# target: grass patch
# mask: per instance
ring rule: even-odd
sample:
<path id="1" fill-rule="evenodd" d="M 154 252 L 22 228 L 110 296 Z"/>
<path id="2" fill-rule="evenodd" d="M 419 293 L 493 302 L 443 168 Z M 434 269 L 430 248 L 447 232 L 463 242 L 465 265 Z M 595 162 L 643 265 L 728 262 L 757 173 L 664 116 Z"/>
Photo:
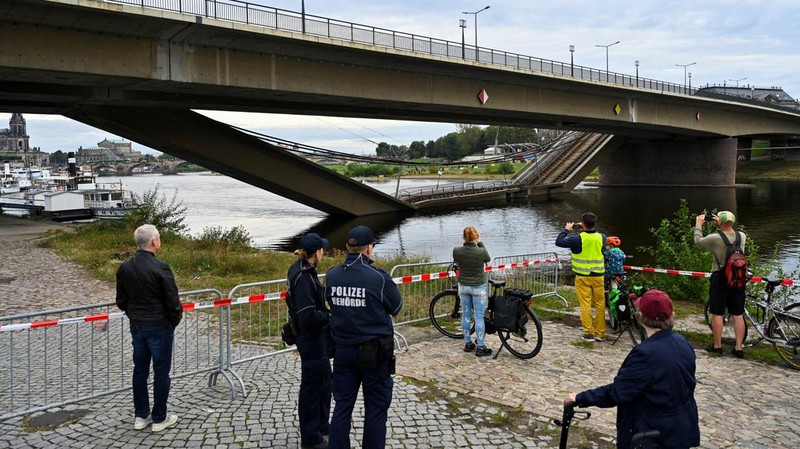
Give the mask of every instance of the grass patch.
<path id="1" fill-rule="evenodd" d="M 738 161 L 736 167 L 736 181 L 756 181 L 760 180 L 781 181 L 795 181 L 800 178 L 800 161 Z"/>

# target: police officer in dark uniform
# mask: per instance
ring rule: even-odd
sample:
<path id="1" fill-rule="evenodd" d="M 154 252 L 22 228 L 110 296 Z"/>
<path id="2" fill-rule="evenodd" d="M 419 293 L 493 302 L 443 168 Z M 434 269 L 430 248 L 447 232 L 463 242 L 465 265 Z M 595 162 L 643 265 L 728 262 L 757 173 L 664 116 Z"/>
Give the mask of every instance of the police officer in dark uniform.
<path id="1" fill-rule="evenodd" d="M 385 447 L 386 427 L 388 412 L 392 397 L 394 364 L 392 316 L 397 316 L 402 306 L 402 299 L 396 284 L 384 270 L 372 266 L 371 256 L 376 242 L 372 230 L 365 226 L 358 226 L 350 230 L 346 246 L 348 253 L 345 262 L 333 268 L 326 275 L 325 297 L 330 306 L 332 318 L 331 325 L 336 348 L 333 373 L 332 392 L 336 403 L 330 426 L 329 449 L 350 449 L 350 438 L 351 418 L 359 388 L 363 386 L 365 417 L 362 449 L 379 449 Z"/>
<path id="2" fill-rule="evenodd" d="M 286 299 L 291 317 L 296 326 L 298 333 L 296 344 L 301 358 L 301 379 L 298 403 L 298 415 L 301 437 L 301 449 L 327 449 L 327 441 L 323 435 L 328 433 L 331 396 L 330 384 L 331 376 L 331 369 L 328 357 L 327 343 L 330 335 L 329 325 L 329 314 L 324 301 L 324 288 L 317 275 L 316 265 L 322 258 L 330 243 L 315 233 L 309 233 L 300 240 L 299 249 L 294 252 L 299 258 L 289 269 L 287 274 L 288 294 Z"/>

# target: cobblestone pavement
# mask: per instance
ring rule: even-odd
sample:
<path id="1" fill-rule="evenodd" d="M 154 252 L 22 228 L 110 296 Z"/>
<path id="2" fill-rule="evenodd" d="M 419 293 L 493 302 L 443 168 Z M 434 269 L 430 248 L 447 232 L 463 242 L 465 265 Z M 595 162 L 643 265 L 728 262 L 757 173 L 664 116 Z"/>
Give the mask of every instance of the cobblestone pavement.
<path id="1" fill-rule="evenodd" d="M 632 344 L 625 336 L 613 347 L 610 342 L 586 344 L 578 339 L 580 330 L 560 323 L 544 322 L 544 345 L 538 357 L 524 362 L 503 351 L 496 361 L 461 352 L 461 342 L 440 337 L 412 344 L 407 352 L 398 352 L 398 372 L 389 420 L 387 448 L 457 447 L 490 448 L 558 447 L 558 432 L 549 422 L 561 414 L 561 399 L 568 393 L 610 382 Z M 299 383 L 299 360 L 293 352 L 235 366 L 249 390 L 248 396 L 231 399 L 228 385 L 221 379 L 211 387 L 205 374 L 174 379 L 169 411 L 179 414 L 179 425 L 160 434 L 132 430 L 132 398 L 127 392 L 56 409 L 87 412 L 82 418 L 51 430 L 30 431 L 21 417 L 0 422 L 0 447 L 23 448 L 245 447 L 293 448 L 299 445 L 295 402 Z M 800 390 L 797 386 L 799 373 L 783 367 L 736 359 L 728 353 L 719 358 L 698 350 L 698 386 L 696 394 L 701 420 L 702 448 L 796 448 L 800 446 Z M 27 237 L 8 239 L 0 222 L 0 247 L 15 257 L 4 257 L 0 270 L 0 278 L 11 273 L 15 280 L 0 284 L 3 310 L 36 310 L 37 305 L 73 305 L 79 297 L 84 304 L 112 300 L 113 286 L 90 279 L 78 267 L 39 247 Z M 615 409 L 592 409 L 592 418 L 577 425 L 598 432 L 601 444 L 613 441 Z M 512 408 L 529 415 L 529 423 L 542 429 L 534 434 L 521 427 L 496 427 L 494 422 Z M 363 410 L 359 404 L 354 413 L 354 442 L 357 446 L 363 424 Z M 468 406 L 459 406 L 455 398 L 475 398 Z M 496 350 L 500 341 L 490 336 L 488 344 Z M 399 331 L 412 335 L 419 329 L 400 327 Z M 441 388 L 442 394 L 431 394 L 431 385 Z M 686 324 L 697 325 L 697 320 L 688 319 Z M 1 379 L 0 388 L 10 388 Z M 40 295 L 44 303 L 35 302 Z"/>

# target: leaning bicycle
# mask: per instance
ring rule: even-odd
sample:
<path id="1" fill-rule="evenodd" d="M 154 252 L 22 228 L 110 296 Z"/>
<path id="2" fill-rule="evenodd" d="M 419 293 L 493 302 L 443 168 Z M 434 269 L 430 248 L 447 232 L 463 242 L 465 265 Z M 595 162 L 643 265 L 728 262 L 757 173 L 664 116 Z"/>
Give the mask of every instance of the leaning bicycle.
<path id="1" fill-rule="evenodd" d="M 619 333 L 617 337 L 612 344 L 615 344 L 623 334 L 628 334 L 635 345 L 639 344 L 646 339 L 646 331 L 643 325 L 639 321 L 636 315 L 636 308 L 634 302 L 647 290 L 639 285 L 629 286 L 626 277 L 626 272 L 624 272 L 614 273 L 611 277 L 616 287 L 610 290 L 606 298 L 606 311 L 610 327 Z"/>
<path id="2" fill-rule="evenodd" d="M 529 359 L 535 357 L 541 349 L 543 337 L 541 321 L 530 306 L 532 301 L 530 296 L 522 299 L 523 314 L 514 328 L 506 329 L 497 329 L 492 325 L 495 301 L 499 298 L 506 298 L 499 293 L 505 285 L 505 281 L 488 280 L 493 292 L 489 297 L 488 305 L 485 318 L 487 333 L 497 333 L 503 347 L 515 356 L 521 359 Z M 429 316 L 432 324 L 439 332 L 448 337 L 455 339 L 463 338 L 461 305 L 457 286 L 455 282 L 453 286 L 437 294 L 431 301 L 429 308 Z M 471 318 L 471 334 L 475 332 L 475 321 Z M 498 356 L 500 351 L 498 350 L 494 357 Z M 508 291 L 513 289 L 505 289 L 509 293 L 514 293 Z"/>
<path id="3" fill-rule="evenodd" d="M 775 303 L 772 298 L 775 288 L 783 283 L 780 279 L 764 279 L 766 286 L 762 297 L 752 293 L 746 293 L 744 311 L 743 315 L 745 327 L 743 342 L 749 346 L 753 346 L 763 340 L 769 342 L 782 360 L 793 369 L 800 370 L 800 302 L 796 302 L 783 307 Z M 734 341 L 733 318 L 727 312 L 723 317 L 723 340 L 727 342 Z M 748 321 L 760 336 L 753 341 L 747 340 L 748 332 Z M 710 304 L 708 300 L 705 305 L 705 316 L 707 324 L 712 327 L 712 314 L 710 314 Z"/>

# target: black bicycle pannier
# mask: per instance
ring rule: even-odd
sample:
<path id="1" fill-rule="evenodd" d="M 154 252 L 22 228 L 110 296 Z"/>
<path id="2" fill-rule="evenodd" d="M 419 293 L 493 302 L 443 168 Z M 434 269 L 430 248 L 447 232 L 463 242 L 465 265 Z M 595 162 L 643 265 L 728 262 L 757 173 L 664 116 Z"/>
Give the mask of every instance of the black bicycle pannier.
<path id="1" fill-rule="evenodd" d="M 506 330 L 514 332 L 518 330 L 520 314 L 524 314 L 523 302 L 519 297 L 502 295 L 495 298 L 493 312 L 493 324 L 496 329 Z"/>

